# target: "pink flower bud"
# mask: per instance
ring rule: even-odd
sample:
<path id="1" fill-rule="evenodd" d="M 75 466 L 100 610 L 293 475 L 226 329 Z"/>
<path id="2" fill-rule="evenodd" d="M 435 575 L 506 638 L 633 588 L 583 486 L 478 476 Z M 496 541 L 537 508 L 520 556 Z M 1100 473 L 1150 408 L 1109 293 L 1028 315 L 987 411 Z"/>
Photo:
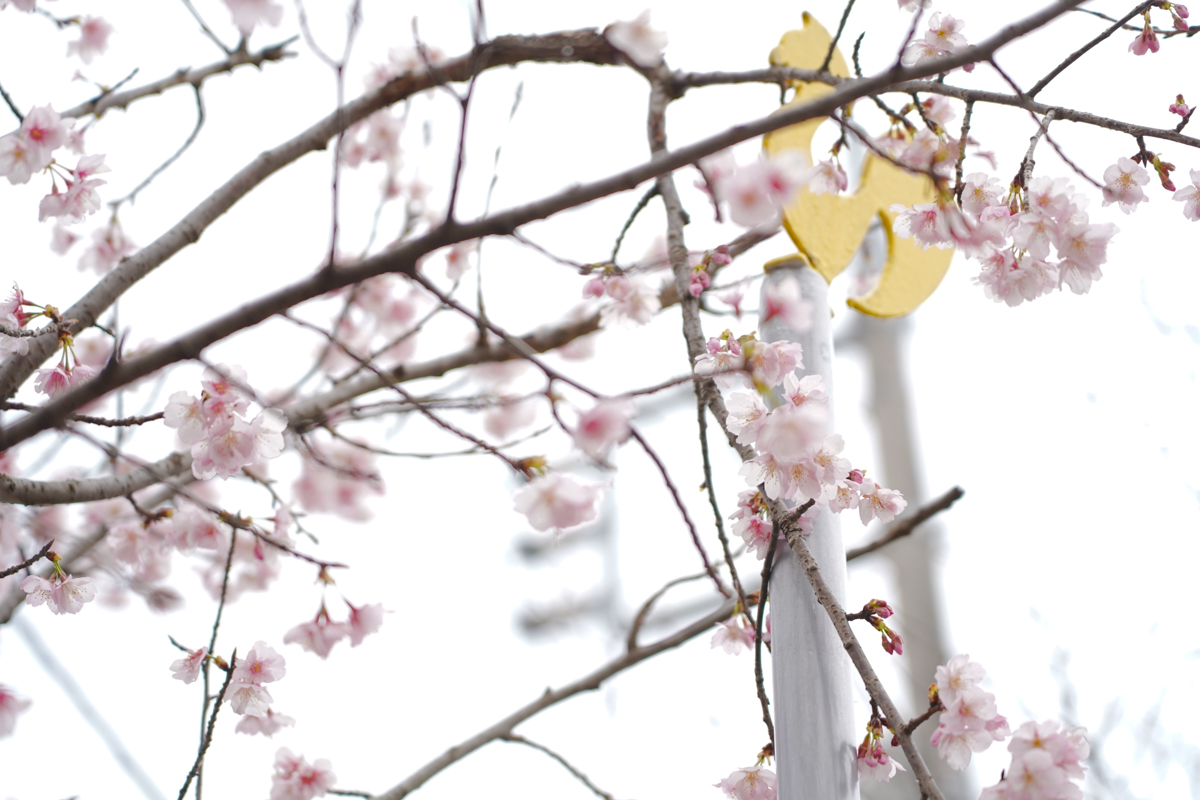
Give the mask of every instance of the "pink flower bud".
<path id="1" fill-rule="evenodd" d="M 601 277 L 594 277 L 585 283 L 582 296 L 585 298 L 598 298 L 603 296 L 605 292 L 604 282 Z"/>

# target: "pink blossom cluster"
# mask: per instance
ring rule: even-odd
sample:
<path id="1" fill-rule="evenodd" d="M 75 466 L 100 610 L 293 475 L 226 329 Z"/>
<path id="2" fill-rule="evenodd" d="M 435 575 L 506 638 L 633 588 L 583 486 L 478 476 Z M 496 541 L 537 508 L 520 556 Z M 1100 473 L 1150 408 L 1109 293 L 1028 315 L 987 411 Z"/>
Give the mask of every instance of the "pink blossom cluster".
<path id="1" fill-rule="evenodd" d="M 918 170 L 926 170 L 943 177 L 949 177 L 954 174 L 961 148 L 967 145 L 947 132 L 947 128 L 957 115 L 948 97 L 934 95 L 920 102 L 921 121 L 926 121 L 934 127 L 925 126 L 913 133 L 898 123 L 894 123 L 887 133 L 874 139 L 875 146 L 888 157 L 903 166 Z M 909 104 L 901 108 L 901 113 L 907 113 L 918 108 L 915 104 Z M 977 153 L 987 158 L 991 158 L 990 154 Z"/>
<path id="2" fill-rule="evenodd" d="M 979 800 L 1082 800 L 1084 794 L 1074 780 L 1083 780 L 1086 769 L 1082 763 L 1090 754 L 1090 747 L 1082 729 L 1065 730 L 1056 720 L 1039 722 L 1026 722 L 1017 729 L 1007 747 L 1013 758 L 1001 781 L 983 790 Z"/>
<path id="3" fill-rule="evenodd" d="M 46 605 L 53 614 L 74 614 L 79 612 L 84 604 L 94 599 L 96 595 L 93 579 L 88 577 L 77 577 L 64 573 L 55 562 L 55 570 L 49 579 L 34 575 L 24 578 L 20 584 L 21 589 L 27 593 L 26 601 L 29 606 Z"/>
<path id="4" fill-rule="evenodd" d="M 635 414 L 634 404 L 627 398 L 600 399 L 591 409 L 581 412 L 572 434 L 576 446 L 590 457 L 600 462 L 605 462 L 611 449 L 627 440 L 631 434 L 630 420 Z"/>
<path id="5" fill-rule="evenodd" d="M 936 12 L 930 18 L 927 29 L 922 38 L 909 42 L 902 55 L 902 62 L 906 67 L 965 50 L 968 46 L 967 39 L 959 32 L 964 28 L 966 23 L 948 14 Z M 973 65 L 966 65 L 964 69 L 971 72 Z"/>
<path id="6" fill-rule="evenodd" d="M 67 57 L 76 53 L 85 64 L 90 64 L 96 55 L 103 54 L 108 47 L 108 38 L 113 32 L 112 26 L 102 18 L 88 15 L 81 17 L 76 17 L 73 21 L 80 27 L 80 39 L 68 42 Z"/>
<path id="7" fill-rule="evenodd" d="M 332 621 L 323 602 L 314 620 L 300 624 L 290 629 L 284 636 L 284 643 L 295 643 L 301 646 L 304 650 L 315 653 L 323 659 L 327 659 L 333 646 L 343 638 L 348 638 L 352 647 L 358 647 L 367 636 L 378 631 L 382 624 L 384 611 L 382 605 L 377 603 L 357 607 L 346 601 L 351 615 L 343 622 Z"/>
<path id="8" fill-rule="evenodd" d="M 886 653 L 896 655 L 903 655 L 903 641 L 900 635 L 882 621 L 894 615 L 894 611 L 885 600 L 874 599 L 865 605 L 860 613 L 856 618 L 863 618 L 882 634 L 882 646 Z"/>
<path id="9" fill-rule="evenodd" d="M 587 299 L 608 296 L 613 302 L 601 307 L 601 326 L 605 328 L 617 325 L 638 326 L 647 324 L 661 308 L 658 292 L 646 278 L 609 270 L 604 275 L 591 278 L 584 284 L 583 297 Z"/>
<path id="10" fill-rule="evenodd" d="M 887 753 L 883 746 L 883 732 L 882 723 L 876 712 L 867 726 L 867 733 L 857 750 L 856 764 L 860 778 L 867 778 L 881 782 L 890 781 L 897 771 L 908 771 Z"/>
<path id="11" fill-rule="evenodd" d="M 806 156 L 798 150 L 788 150 L 772 156 L 763 155 L 754 161 L 737 166 L 730 151 L 722 151 L 700 161 L 700 168 L 705 180 L 704 188 L 710 192 L 715 205 L 727 204 L 730 218 L 734 223 L 747 227 L 779 225 L 783 209 L 794 200 L 798 192 L 808 184 L 814 173 Z"/>
<path id="12" fill-rule="evenodd" d="M 524 515 L 535 530 L 542 531 L 554 530 L 559 531 L 578 526 L 596 519 L 598 512 L 598 505 L 603 493 L 602 485 L 582 484 L 571 476 L 560 472 L 549 472 L 534 478 L 513 495 L 515 510 Z"/>
<path id="13" fill-rule="evenodd" d="M 365 503 L 369 494 L 382 495 L 384 491 L 382 479 L 375 465 L 375 454 L 361 446 L 339 439 L 326 444 L 309 441 L 301 451 L 303 457 L 301 474 L 292 487 L 293 495 L 301 506 L 309 512 L 330 513 L 351 521 L 367 521 L 373 514 Z"/>
<path id="14" fill-rule="evenodd" d="M 1187 105 L 1182 94 L 1177 94 L 1175 102 L 1169 105 L 1168 109 L 1170 113 L 1176 114 L 1185 118 L 1189 116 L 1193 109 Z"/>
<path id="15" fill-rule="evenodd" d="M 1037 177 L 1022 192 L 1014 188 L 1006 192 L 999 182 L 983 173 L 973 173 L 965 178 L 960 207 L 934 203 L 917 205 L 910 209 L 896 204 L 890 208 L 896 215 L 893 231 L 902 238 L 913 238 L 924 248 L 957 246 L 963 253 L 981 263 L 983 269 L 975 279 L 992 299 L 1013 306 L 1032 300 L 1066 284 L 1077 295 L 1088 291 L 1093 281 L 1101 277 L 1100 266 L 1106 261 L 1108 242 L 1118 229 L 1111 223 L 1091 224 L 1086 213 L 1087 197 L 1076 193 L 1064 178 Z M 1132 203 L 1139 178 L 1135 173 L 1122 173 L 1120 164 L 1112 175 L 1114 202 L 1120 201 L 1119 195 Z M 1057 260 L 1050 255 L 1053 247 Z"/>
<path id="16" fill-rule="evenodd" d="M 137 246 L 125 233 L 115 214 L 105 225 L 93 231 L 91 235 L 91 243 L 83 252 L 77 264 L 79 270 L 84 271 L 89 270 L 101 275 L 108 273 L 124 258 L 138 250 Z M 52 233 L 51 250 L 62 256 L 70 250 L 79 237 L 61 225 L 55 225 Z"/>
<path id="17" fill-rule="evenodd" d="M 11 737 L 15 728 L 17 716 L 27 710 L 32 703 L 29 699 L 20 697 L 11 689 L 4 684 L 0 684 L 0 739 Z"/>
<path id="18" fill-rule="evenodd" d="M 694 265 L 690 277 L 689 294 L 694 297 L 698 297 L 711 286 L 711 276 L 708 270 L 709 266 L 721 267 L 730 264 L 732 260 L 727 245 L 720 245 L 714 250 L 706 253 L 700 262 Z"/>
<path id="19" fill-rule="evenodd" d="M 46 395 L 51 399 L 93 378 L 97 373 L 96 369 L 80 362 L 75 356 L 73 337 L 64 332 L 59 334 L 59 340 L 62 350 L 62 355 L 58 364 L 51 368 L 42 368 L 37 370 L 34 386 L 35 391 Z"/>
<path id="20" fill-rule="evenodd" d="M 281 679 L 286 675 L 285 659 L 263 641 L 258 641 L 245 656 L 237 660 L 233 667 L 234 672 L 226 694 L 226 699 L 234 713 L 255 717 L 262 717 L 266 716 L 273 699 L 264 685 Z"/>
<path id="21" fill-rule="evenodd" d="M 312 800 L 312 798 L 325 796 L 336 783 L 336 777 L 331 770 L 331 763 L 326 759 L 318 759 L 311 764 L 302 756 L 297 756 L 285 747 L 276 752 L 270 800 Z"/>
<path id="22" fill-rule="evenodd" d="M 723 791 L 727 797 L 737 800 L 774 800 L 777 796 L 777 778 L 773 771 L 760 765 L 736 770 L 727 777 L 713 785 Z"/>
<path id="23" fill-rule="evenodd" d="M 970 660 L 968 655 L 960 654 L 952 658 L 947 664 L 936 669 L 937 695 L 945 709 L 940 715 L 938 728 L 932 733 L 931 742 L 938 750 L 939 755 L 954 769 L 963 770 L 969 763 L 973 752 L 983 752 L 995 741 L 1003 741 L 1011 732 L 1005 717 L 998 713 L 994 695 L 984 690 L 978 685 L 987 674 L 982 666 Z"/>
<path id="24" fill-rule="evenodd" d="M 198 398 L 181 391 L 172 394 L 164 411 L 164 423 L 177 431 L 180 441 L 191 446 L 193 475 L 199 480 L 207 480 L 217 475 L 227 478 L 237 474 L 244 468 L 278 456 L 283 450 L 284 442 L 282 433 L 286 427 L 286 419 L 274 409 L 265 409 L 249 421 L 244 416 L 250 405 L 250 399 L 242 388 L 246 386 L 246 372 L 241 368 L 222 365 L 217 369 L 207 369 L 202 378 L 202 392 Z"/>
<path id="25" fill-rule="evenodd" d="M 427 304 L 427 293 L 398 275 L 382 275 L 347 288 L 347 309 L 338 318 L 335 332 L 337 345 L 321 342 L 322 366 L 329 374 L 363 369 L 363 363 L 372 361 L 389 367 L 405 363 L 415 354 L 417 342 L 417 316 Z"/>

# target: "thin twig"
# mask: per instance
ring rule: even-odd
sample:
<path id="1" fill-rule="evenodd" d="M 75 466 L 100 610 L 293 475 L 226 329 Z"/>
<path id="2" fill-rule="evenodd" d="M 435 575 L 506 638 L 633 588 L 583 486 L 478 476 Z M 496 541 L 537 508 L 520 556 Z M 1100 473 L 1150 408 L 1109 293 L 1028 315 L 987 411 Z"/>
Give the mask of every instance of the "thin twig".
<path id="1" fill-rule="evenodd" d="M 959 139 L 959 152 L 955 168 L 955 182 L 954 195 L 960 202 L 963 188 L 962 180 L 963 176 L 963 168 L 969 136 L 971 120 L 975 101 L 968 101 L 965 108 L 964 117 Z"/>
<path id="2" fill-rule="evenodd" d="M 839 40 L 843 32 L 849 16 L 856 0 L 848 0 L 840 20 L 838 27 L 834 36 L 833 36 L 826 54 L 818 71 L 823 72 L 827 72 Z"/>
<path id="3" fill-rule="evenodd" d="M 850 561 L 880 549 L 889 544 L 912 533 L 918 526 L 939 513 L 948 509 L 966 494 L 961 488 L 956 486 L 939 497 L 923 505 L 909 514 L 904 516 L 889 528 L 885 535 L 863 546 L 849 549 L 846 554 L 846 560 Z"/>
<path id="4" fill-rule="evenodd" d="M 0 86 L 0 96 L 11 112 L 17 119 L 19 123 L 23 124 L 24 116 L 17 107 L 12 99 L 3 86 Z"/>
<path id="5" fill-rule="evenodd" d="M 668 489 L 690 533 L 694 546 L 701 558 L 705 571 L 710 577 L 720 593 L 727 598 L 732 596 L 728 588 L 726 588 L 711 563 L 700 539 L 698 531 L 687 510 L 677 489 L 661 459 L 641 434 L 631 427 L 631 435 L 640 445 L 656 466 Z"/>
<path id="6" fill-rule="evenodd" d="M 581 772 L 560 755 L 547 747 L 514 733 L 510 733 L 499 738 L 505 741 L 522 744 L 542 752 L 554 759 L 559 763 L 596 795 L 607 800 L 613 800 L 612 795 L 598 788 Z"/>
<path id="7" fill-rule="evenodd" d="M 1026 95 L 1032 99 L 1055 78 L 1085 54 L 1113 34 L 1132 18 L 1144 12 L 1155 4 L 1155 0 L 1147 0 L 1138 5 L 1124 17 L 1118 21 L 1080 48 L 1071 54 L 1034 85 Z"/>
<path id="8" fill-rule="evenodd" d="M 224 52 L 228 55 L 233 53 L 208 26 L 189 0 L 182 0 L 183 3 L 198 23 L 202 32 Z"/>
<path id="9" fill-rule="evenodd" d="M 0 579 L 10 576 L 30 567 L 49 553 L 55 541 L 51 540 L 37 553 L 33 556 L 18 564 L 0 571 Z"/>
<path id="10" fill-rule="evenodd" d="M 377 800 L 399 800 L 417 789 L 441 771 L 488 743 L 512 733 L 512 729 L 525 720 L 550 707 L 579 693 L 596 690 L 609 678 L 657 654 L 676 647 L 697 636 L 711 631 L 713 625 L 726 619 L 733 613 L 735 601 L 727 601 L 718 609 L 669 636 L 621 655 L 585 676 L 556 690 L 548 690 L 534 700 L 493 725 L 458 744 L 432 760 L 423 767 L 392 788 L 375 796 Z"/>
<path id="11" fill-rule="evenodd" d="M 642 196 L 635 205 L 633 209 L 623 225 L 615 241 L 610 259 L 611 264 L 616 264 L 620 248 L 626 234 L 642 210 L 646 208 L 650 201 L 660 193 L 657 184 L 650 187 Z"/>
<path id="12" fill-rule="evenodd" d="M 211 716 L 196 759 L 186 778 L 178 796 L 178 800 L 182 800 L 194 777 L 199 781 L 199 775 L 205 754 L 211 743 L 216 719 L 225 694 L 232 680 L 235 671 L 234 667 L 236 663 L 236 649 L 230 659 L 230 665 L 223 684 L 215 700 Z"/>

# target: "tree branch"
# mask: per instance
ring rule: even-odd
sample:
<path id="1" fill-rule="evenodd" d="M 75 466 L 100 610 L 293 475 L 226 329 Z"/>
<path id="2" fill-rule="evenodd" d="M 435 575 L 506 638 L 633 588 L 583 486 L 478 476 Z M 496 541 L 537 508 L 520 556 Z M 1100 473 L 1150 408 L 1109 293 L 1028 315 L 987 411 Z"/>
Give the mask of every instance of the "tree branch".
<path id="1" fill-rule="evenodd" d="M 728 618 L 733 612 L 735 604 L 731 601 L 723 604 L 720 608 L 672 635 L 646 646 L 636 648 L 613 660 L 589 674 L 556 690 L 548 689 L 543 695 L 486 729 L 453 747 L 392 788 L 376 796 L 375 800 L 399 800 L 414 791 L 444 769 L 488 743 L 511 735 L 515 726 L 545 709 L 582 692 L 596 690 L 609 678 L 663 651 L 675 648 L 698 635 L 710 631 L 713 625 Z"/>
<path id="2" fill-rule="evenodd" d="M 939 513 L 949 508 L 965 494 L 962 488 L 956 486 L 938 498 L 927 503 L 914 511 L 904 516 L 888 529 L 886 534 L 870 543 L 848 550 L 846 556 L 847 562 L 866 555 L 912 533 L 918 526 Z"/>

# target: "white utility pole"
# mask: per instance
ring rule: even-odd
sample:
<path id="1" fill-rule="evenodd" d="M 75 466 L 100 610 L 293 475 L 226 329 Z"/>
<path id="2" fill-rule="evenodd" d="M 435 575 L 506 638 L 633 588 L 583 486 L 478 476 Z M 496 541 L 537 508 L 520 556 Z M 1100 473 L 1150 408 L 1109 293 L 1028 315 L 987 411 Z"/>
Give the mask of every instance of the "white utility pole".
<path id="1" fill-rule="evenodd" d="M 857 725 L 853 715 L 854 678 L 852 665 L 824 609 L 818 603 L 806 577 L 789 548 L 779 546 L 769 585 L 772 619 L 773 704 L 779 800 L 859 800 L 856 758 L 858 728 L 865 728 L 866 719 Z M 812 329 L 804 332 L 790 330 L 777 319 L 760 323 L 759 339 L 766 342 L 786 340 L 802 344 L 804 367 L 797 375 L 820 374 L 831 398 L 833 349 L 826 279 L 799 259 L 771 262 L 762 290 L 791 278 L 799 281 L 803 297 L 814 304 Z M 832 592 L 844 608 L 846 600 L 846 560 L 838 515 L 824 513 L 817 517 L 808 543 Z"/>

